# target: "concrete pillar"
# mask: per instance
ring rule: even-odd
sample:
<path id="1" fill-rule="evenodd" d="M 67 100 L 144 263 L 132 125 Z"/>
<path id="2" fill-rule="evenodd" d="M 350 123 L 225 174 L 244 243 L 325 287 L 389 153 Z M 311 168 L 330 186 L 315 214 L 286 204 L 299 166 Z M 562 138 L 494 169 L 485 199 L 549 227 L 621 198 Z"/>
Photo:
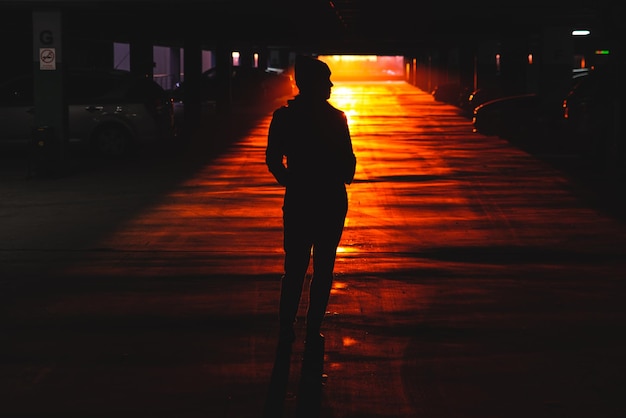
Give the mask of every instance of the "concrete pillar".
<path id="1" fill-rule="evenodd" d="M 260 48 L 258 52 L 259 56 L 258 57 L 258 61 L 259 67 L 264 68 L 264 69 L 268 67 L 269 59 L 269 54 L 267 48 L 263 47 L 265 48 Z"/>
<path id="2" fill-rule="evenodd" d="M 221 40 L 216 47 L 216 67 L 218 83 L 217 82 L 218 88 L 216 102 L 216 111 L 219 113 L 227 113 L 231 110 L 232 100 L 232 77 L 231 79 L 232 63 L 231 49 L 228 42 Z"/>
<path id="3" fill-rule="evenodd" d="M 68 118 L 65 91 L 64 45 L 62 25 L 62 12 L 57 10 L 47 10 L 43 11 L 35 10 L 32 15 L 33 23 L 33 64 L 34 86 L 34 123 L 33 140 L 31 149 L 33 159 L 30 172 L 34 175 L 54 175 L 63 170 L 67 158 Z"/>
<path id="4" fill-rule="evenodd" d="M 460 82 L 461 86 L 465 87 L 471 90 L 475 90 L 475 55 L 473 47 L 465 47 L 460 50 L 459 65 L 459 72 Z"/>
<path id="5" fill-rule="evenodd" d="M 181 51 L 179 47 L 169 47 L 169 69 L 171 79 L 170 82 L 170 88 L 173 88 L 177 83 L 181 81 L 181 69 L 183 68 L 181 64 Z"/>
<path id="6" fill-rule="evenodd" d="M 130 72 L 137 76 L 152 78 L 154 65 L 153 56 L 153 46 L 149 39 L 142 35 L 137 35 L 130 43 Z"/>
<path id="7" fill-rule="evenodd" d="M 539 84 L 539 92 L 543 95 L 546 100 L 556 101 L 560 101 L 567 93 L 571 85 L 571 75 L 573 63 L 573 42 L 571 38 L 571 27 L 546 27 L 543 31 L 543 47 L 541 65 L 541 78 Z"/>
<path id="8" fill-rule="evenodd" d="M 243 67 L 254 67 L 254 49 L 250 46 L 246 45 L 241 47 L 238 49 L 239 55 L 239 65 Z"/>
<path id="9" fill-rule="evenodd" d="M 480 43 L 476 51 L 475 74 L 475 82 L 476 88 L 495 88 L 500 87 L 501 78 L 496 65 L 496 54 L 501 53 L 499 41 L 491 40 L 487 40 Z"/>
<path id="10" fill-rule="evenodd" d="M 185 36 L 184 45 L 184 88 L 183 92 L 184 114 L 184 124 L 188 134 L 194 131 L 200 119 L 201 107 L 201 95 L 200 84 L 202 69 L 202 51 L 198 36 L 196 36 L 191 32 Z"/>

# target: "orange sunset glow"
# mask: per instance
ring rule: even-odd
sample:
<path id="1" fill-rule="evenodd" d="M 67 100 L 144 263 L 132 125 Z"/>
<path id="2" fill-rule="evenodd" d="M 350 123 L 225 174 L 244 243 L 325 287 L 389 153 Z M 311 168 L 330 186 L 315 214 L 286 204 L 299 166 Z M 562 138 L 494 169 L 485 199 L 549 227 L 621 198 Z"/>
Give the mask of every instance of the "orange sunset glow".
<path id="1" fill-rule="evenodd" d="M 6 327 L 11 338 L 4 375 L 16 416 L 32 398 L 38 416 L 59 416 L 80 403 L 79 417 L 106 406 L 103 416 L 118 416 L 119 402 L 128 403 L 128 416 L 148 409 L 153 417 L 191 412 L 192 416 L 239 417 L 256 416 L 273 386 L 289 410 L 301 398 L 297 388 L 311 370 L 323 395 L 317 405 L 336 416 L 416 417 L 426 411 L 446 411 L 453 401 L 472 410 L 467 416 L 506 416 L 512 405 L 525 407 L 518 416 L 531 416 L 537 412 L 575 412 L 578 399 L 594 398 L 579 417 L 597 417 L 600 395 L 615 393 L 614 406 L 624 404 L 614 386 L 625 348 L 614 331 L 624 329 L 622 272 L 626 270 L 626 234 L 624 225 L 581 198 L 566 175 L 500 137 L 473 133 L 471 122 L 452 105 L 435 101 L 433 95 L 399 79 L 351 80 L 338 76 L 329 101 L 347 114 L 357 166 L 354 181 L 347 186 L 349 207 L 336 259 L 335 274 L 322 328 L 325 340 L 316 369 L 305 364 L 307 303 L 314 274 L 311 262 L 305 279 L 291 351 L 276 350 L 284 259 L 282 213 L 284 188 L 277 184 L 264 162 L 271 112 L 288 101 L 288 96 L 257 109 L 242 106 L 229 115 L 208 115 L 186 149 L 163 156 L 91 169 L 83 176 L 20 183 L 22 188 L 7 188 L 4 214 L 23 213 L 20 231 L 8 223 L 2 271 L 26 270 L 24 281 L 4 279 L 6 318 L 19 318 L 19 325 Z M 232 134 L 230 146 L 214 153 L 215 144 Z M 499 402 L 496 412 L 479 408 L 492 404 Z M 590 382 L 572 392 L 572 382 Z M 595 375 L 595 358 L 604 371 Z M 159 410 L 163 398 L 172 409 Z M 536 402 L 526 403 L 535 389 Z"/>
<path id="2" fill-rule="evenodd" d="M 348 115 L 354 150 L 358 160 L 355 181 L 348 188 L 350 204 L 342 241 L 338 250 L 337 273 L 370 269 L 368 253 L 384 253 L 389 255 L 379 259 L 377 268 L 389 270 L 425 262 L 402 254 L 414 252 L 420 245 L 429 243 L 429 231 L 441 224 L 441 208 L 446 206 L 448 223 L 473 224 L 475 216 L 460 185 L 449 177 L 454 173 L 446 164 L 436 163 L 450 152 L 443 143 L 433 141 L 432 132 L 440 132 L 434 118 L 454 117 L 454 109 L 450 107 L 432 109 L 430 96 L 398 80 L 374 81 L 335 81 L 330 101 Z M 215 273 L 231 271 L 233 263 L 248 274 L 280 273 L 282 266 L 282 190 L 273 180 L 264 163 L 264 151 L 271 114 L 266 114 L 237 144 L 236 148 L 204 166 L 169 193 L 112 231 L 99 245 L 103 247 L 124 250 L 147 249 L 183 259 L 186 250 L 207 255 L 206 268 Z M 465 242 L 486 239 L 485 232 L 480 229 L 453 229 L 437 232 L 448 235 L 452 240 Z M 450 137 L 467 128 L 465 121 L 459 120 L 446 128 Z M 180 262 L 177 270 L 192 272 L 200 267 Z M 457 149 L 453 152 L 461 158 L 465 150 Z M 141 263 L 142 253 L 136 253 L 137 263 Z M 163 265 L 164 274 L 169 268 Z"/>
<path id="3" fill-rule="evenodd" d="M 626 140 L 621 88 L 624 64 L 622 3 L 616 0 L 552 2 L 427 2 L 343 0 L 258 1 L 230 0 L 0 0 L 4 64 L 0 70 L 0 356 L 1 418 L 626 418 Z"/>

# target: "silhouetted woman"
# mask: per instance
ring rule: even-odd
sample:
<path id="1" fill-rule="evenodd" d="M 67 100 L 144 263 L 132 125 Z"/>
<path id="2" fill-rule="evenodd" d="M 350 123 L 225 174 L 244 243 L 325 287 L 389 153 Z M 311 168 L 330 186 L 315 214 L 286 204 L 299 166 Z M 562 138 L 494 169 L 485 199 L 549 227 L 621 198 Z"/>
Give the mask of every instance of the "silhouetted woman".
<path id="1" fill-rule="evenodd" d="M 284 247 L 285 255 L 279 307 L 280 333 L 281 341 L 293 342 L 295 338 L 294 326 L 306 274 L 312 254 L 313 262 L 313 273 L 306 319 L 306 343 L 323 343 L 323 336 L 320 331 L 326 310 L 333 281 L 336 253 L 341 237 L 348 208 L 346 185 L 353 181 L 356 165 L 348 124 L 345 113 L 328 103 L 333 85 L 330 79 L 331 71 L 326 64 L 316 58 L 297 56 L 295 66 L 295 80 L 300 93 L 286 105 L 275 110 L 269 129 L 265 163 L 277 182 L 285 187 L 283 207 Z"/>

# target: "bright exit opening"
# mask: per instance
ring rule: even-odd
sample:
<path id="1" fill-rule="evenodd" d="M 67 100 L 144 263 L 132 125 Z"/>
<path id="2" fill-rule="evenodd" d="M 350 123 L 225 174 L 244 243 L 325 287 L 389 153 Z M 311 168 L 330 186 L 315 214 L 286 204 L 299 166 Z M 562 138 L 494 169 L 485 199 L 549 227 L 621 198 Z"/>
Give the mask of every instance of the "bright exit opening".
<path id="1" fill-rule="evenodd" d="M 333 81 L 348 81 L 353 80 L 357 81 L 380 80 L 404 80 L 404 58 L 400 56 L 353 55 L 323 55 L 318 57 L 331 68 Z"/>

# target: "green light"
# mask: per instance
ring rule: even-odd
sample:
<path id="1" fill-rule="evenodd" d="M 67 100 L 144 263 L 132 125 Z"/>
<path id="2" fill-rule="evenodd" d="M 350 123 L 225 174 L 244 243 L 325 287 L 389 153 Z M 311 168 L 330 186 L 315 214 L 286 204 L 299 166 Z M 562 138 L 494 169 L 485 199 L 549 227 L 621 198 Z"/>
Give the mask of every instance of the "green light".
<path id="1" fill-rule="evenodd" d="M 596 50 L 595 53 L 597 55 L 609 55 L 610 53 L 610 51 L 605 49 L 603 50 Z"/>

